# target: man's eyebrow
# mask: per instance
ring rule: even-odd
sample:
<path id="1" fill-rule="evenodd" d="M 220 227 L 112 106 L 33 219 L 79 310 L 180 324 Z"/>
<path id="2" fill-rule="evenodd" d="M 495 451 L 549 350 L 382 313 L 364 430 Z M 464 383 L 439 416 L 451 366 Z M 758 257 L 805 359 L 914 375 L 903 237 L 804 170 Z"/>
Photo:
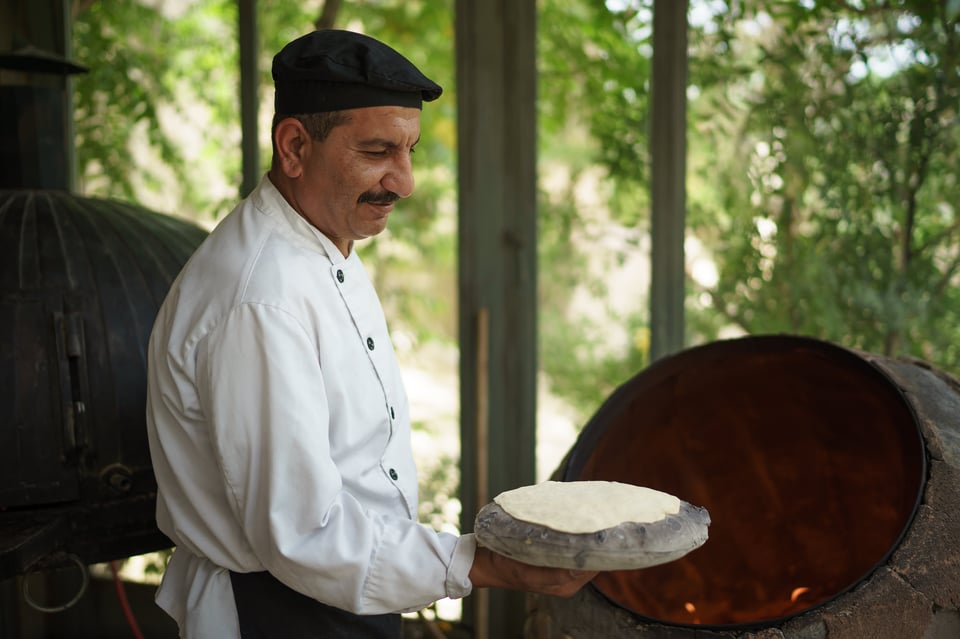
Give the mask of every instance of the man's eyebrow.
<path id="1" fill-rule="evenodd" d="M 371 138 L 364 140 L 359 140 L 359 146 L 367 147 L 396 148 L 400 146 L 398 143 L 392 140 L 383 138 Z M 411 147 L 416 146 L 420 141 L 421 137 L 419 135 Z"/>

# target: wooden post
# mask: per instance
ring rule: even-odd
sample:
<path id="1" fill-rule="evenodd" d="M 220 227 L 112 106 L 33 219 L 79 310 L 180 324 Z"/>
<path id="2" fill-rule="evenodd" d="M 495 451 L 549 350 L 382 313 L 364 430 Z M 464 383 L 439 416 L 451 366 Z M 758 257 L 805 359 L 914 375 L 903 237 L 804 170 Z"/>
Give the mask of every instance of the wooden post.
<path id="1" fill-rule="evenodd" d="M 258 127 L 259 104 L 258 83 L 259 72 L 257 66 L 258 54 L 257 11 L 257 0 L 239 0 L 240 88 L 242 169 L 241 197 L 246 197 L 257 185 L 261 179 L 259 159 L 260 153 Z"/>
<path id="2" fill-rule="evenodd" d="M 650 307 L 651 329 L 650 362 L 679 350 L 684 346 L 685 259 L 684 254 L 685 203 L 687 54 L 687 16 L 688 0 L 655 0 L 653 18 L 652 126 L 650 136 L 652 170 L 651 175 L 652 216 L 651 225 L 651 251 L 652 255 Z"/>
<path id="3" fill-rule="evenodd" d="M 481 502 L 504 490 L 535 482 L 536 360 L 536 0 L 456 0 L 456 50 L 459 159 L 459 287 L 461 406 L 461 528 L 469 533 Z M 465 623 L 495 639 L 522 638 L 525 613 L 524 593 L 493 590 L 480 597 L 469 597 L 464 607 Z M 481 330 L 486 331 L 488 346 L 481 348 Z M 488 365 L 480 366 L 480 357 L 488 357 Z"/>
<path id="4" fill-rule="evenodd" d="M 489 310 L 482 306 L 478 311 L 477 321 L 476 346 L 477 375 L 476 380 L 476 469 L 476 503 L 481 507 L 491 499 L 488 493 L 489 477 Z M 474 639 L 489 639 L 489 591 L 482 589 L 475 594 L 475 606 Z"/>

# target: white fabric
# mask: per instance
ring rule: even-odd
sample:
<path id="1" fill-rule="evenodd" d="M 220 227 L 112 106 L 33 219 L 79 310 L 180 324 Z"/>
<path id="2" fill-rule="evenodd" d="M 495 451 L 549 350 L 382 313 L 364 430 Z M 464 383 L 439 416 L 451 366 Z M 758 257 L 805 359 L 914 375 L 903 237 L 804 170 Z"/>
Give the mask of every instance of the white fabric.
<path id="1" fill-rule="evenodd" d="M 289 586 L 324 603 L 362 614 L 415 610 L 444 597 L 459 598 L 471 592 L 468 574 L 475 550 L 474 536 L 439 533 L 417 523 L 417 481 L 410 441 L 408 404 L 380 303 L 356 251 L 345 258 L 328 239 L 298 215 L 265 176 L 256 190 L 215 228 L 176 279 L 157 317 L 149 347 L 147 425 L 154 470 L 158 481 L 157 524 L 177 544 L 157 596 L 157 603 L 179 623 L 182 637 L 237 637 L 237 617 L 228 571 L 269 571 Z"/>

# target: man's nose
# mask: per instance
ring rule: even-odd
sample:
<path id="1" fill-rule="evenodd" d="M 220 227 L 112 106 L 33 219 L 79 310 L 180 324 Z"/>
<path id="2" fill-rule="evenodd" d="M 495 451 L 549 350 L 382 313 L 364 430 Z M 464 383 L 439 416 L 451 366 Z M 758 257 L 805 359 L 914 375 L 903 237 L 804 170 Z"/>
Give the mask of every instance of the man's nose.
<path id="1" fill-rule="evenodd" d="M 411 159 L 409 154 L 403 154 L 398 156 L 392 167 L 384 177 L 381 183 L 384 188 L 395 193 L 402 198 L 408 197 L 413 193 L 414 187 L 414 179 Z"/>

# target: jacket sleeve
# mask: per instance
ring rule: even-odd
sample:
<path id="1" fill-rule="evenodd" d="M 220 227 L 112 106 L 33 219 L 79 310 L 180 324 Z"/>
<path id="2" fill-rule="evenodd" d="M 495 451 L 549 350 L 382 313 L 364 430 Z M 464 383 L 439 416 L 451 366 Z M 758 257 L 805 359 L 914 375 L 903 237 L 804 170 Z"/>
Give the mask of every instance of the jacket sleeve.
<path id="1" fill-rule="evenodd" d="M 210 424 L 210 434 L 228 499 L 253 553 L 265 569 L 292 588 L 325 603 L 362 614 L 416 610 L 443 597 L 464 597 L 472 587 L 467 577 L 476 547 L 472 537 L 437 532 L 409 519 L 372 512 L 344 489 L 341 475 L 331 455 L 329 432 L 331 411 L 326 399 L 324 375 L 309 333 L 290 313 L 269 305 L 248 303 L 238 306 L 207 338 L 197 357 L 198 391 Z"/>

